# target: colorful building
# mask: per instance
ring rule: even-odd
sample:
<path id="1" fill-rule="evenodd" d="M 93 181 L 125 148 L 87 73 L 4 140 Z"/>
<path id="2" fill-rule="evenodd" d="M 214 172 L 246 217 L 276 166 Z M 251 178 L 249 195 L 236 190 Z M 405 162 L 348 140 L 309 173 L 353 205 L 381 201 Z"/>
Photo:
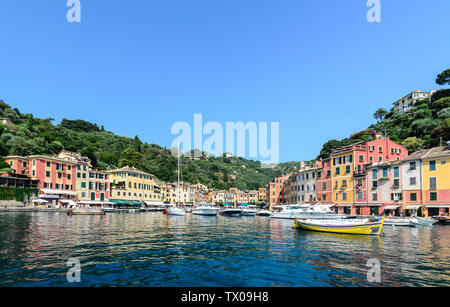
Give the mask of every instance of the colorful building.
<path id="1" fill-rule="evenodd" d="M 422 157 L 422 172 L 423 180 L 422 178 L 423 201 L 426 209 L 424 214 L 427 216 L 438 216 L 450 213 L 450 145 L 446 146 L 436 147 L 427 151 Z"/>
<path id="2" fill-rule="evenodd" d="M 10 166 L 13 173 L 27 175 L 30 179 L 39 181 L 39 190 L 40 188 L 39 198 L 49 203 L 50 205 L 55 206 L 59 205 L 62 206 L 73 205 L 76 197 L 75 186 L 75 175 L 76 163 L 61 158 L 38 155 L 28 156 L 29 157 L 10 156 L 5 158 L 5 160 Z"/>
<path id="3" fill-rule="evenodd" d="M 160 187 L 155 188 L 155 176 L 144 172 L 132 167 L 127 166 L 119 169 L 109 171 L 111 183 L 111 189 L 110 200 L 119 205 L 137 205 L 147 202 L 161 201 Z"/>
<path id="4" fill-rule="evenodd" d="M 349 214 L 356 214 L 356 206 L 361 211 L 366 211 L 371 208 L 368 206 L 367 173 L 367 167 L 374 163 L 378 162 L 403 160 L 408 156 L 408 152 L 406 148 L 387 137 L 367 142 L 358 143 L 343 147 L 332 151 L 331 155 L 332 163 L 332 174 L 333 202 L 337 204 L 338 212 Z"/>
<path id="5" fill-rule="evenodd" d="M 268 189 L 269 193 L 268 198 L 269 198 L 270 210 L 272 210 L 272 207 L 276 205 L 280 205 L 285 203 L 284 186 L 285 181 L 290 177 L 290 173 L 289 175 L 285 175 L 274 179 L 271 183 L 268 184 Z"/>
<path id="6" fill-rule="evenodd" d="M 323 204 L 330 204 L 333 202 L 332 195 L 332 174 L 331 159 L 321 160 L 316 162 L 317 175 L 316 176 L 317 202 Z"/>
<path id="7" fill-rule="evenodd" d="M 356 206 L 356 215 L 374 215 L 376 216 L 381 215 L 385 212 L 388 215 L 393 215 L 400 216 L 402 213 L 403 202 L 402 189 L 402 161 L 387 161 L 385 162 L 375 163 L 367 167 L 368 185 L 367 194 L 368 192 L 368 199 L 367 206 L 365 205 L 361 207 Z"/>

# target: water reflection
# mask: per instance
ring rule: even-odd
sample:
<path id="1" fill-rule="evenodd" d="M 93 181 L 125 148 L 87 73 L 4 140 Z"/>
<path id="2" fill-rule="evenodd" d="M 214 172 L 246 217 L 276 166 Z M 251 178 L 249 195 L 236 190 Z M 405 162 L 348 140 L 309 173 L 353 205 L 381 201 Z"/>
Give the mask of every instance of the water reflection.
<path id="1" fill-rule="evenodd" d="M 450 285 L 449 271 L 450 267 L 450 227 L 442 226 L 418 228 L 385 227 L 383 238 L 337 234 L 316 233 L 292 229 L 292 221 L 279 220 L 262 217 L 207 217 L 191 215 L 181 216 L 166 216 L 159 213 L 125 214 L 115 214 L 103 216 L 69 216 L 57 213 L 2 213 L 0 219 L 0 286 L 71 286 L 66 281 L 66 263 L 69 258 L 78 257 L 82 264 L 82 286 L 311 286 L 374 286 L 366 281 L 367 261 L 372 258 L 380 259 L 382 268 L 382 286 L 411 286 Z"/>

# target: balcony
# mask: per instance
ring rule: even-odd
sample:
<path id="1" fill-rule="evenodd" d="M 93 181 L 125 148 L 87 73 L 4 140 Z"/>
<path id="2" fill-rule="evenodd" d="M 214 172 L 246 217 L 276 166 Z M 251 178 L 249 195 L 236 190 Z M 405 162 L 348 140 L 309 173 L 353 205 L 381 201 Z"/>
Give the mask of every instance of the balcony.
<path id="1" fill-rule="evenodd" d="M 354 173 L 354 177 L 365 177 L 367 173 L 367 171 L 365 170 L 355 170 Z"/>

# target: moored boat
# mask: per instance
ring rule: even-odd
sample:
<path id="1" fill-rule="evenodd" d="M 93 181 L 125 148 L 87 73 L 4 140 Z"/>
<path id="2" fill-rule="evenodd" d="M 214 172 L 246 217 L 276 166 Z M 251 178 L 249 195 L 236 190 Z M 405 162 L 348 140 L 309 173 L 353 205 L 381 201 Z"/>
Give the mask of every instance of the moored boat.
<path id="1" fill-rule="evenodd" d="M 242 209 L 234 208 L 228 208 L 230 209 L 225 209 L 219 213 L 222 215 L 227 216 L 232 216 L 234 217 L 241 216 L 243 210 Z"/>
<path id="2" fill-rule="evenodd" d="M 273 214 L 272 213 L 271 211 L 262 209 L 263 210 L 259 210 L 256 214 L 258 216 L 262 216 L 269 217 Z"/>
<path id="3" fill-rule="evenodd" d="M 209 206 L 200 206 L 192 210 L 192 214 L 195 215 L 211 216 L 215 216 L 218 214 L 219 210 L 218 208 Z"/>
<path id="4" fill-rule="evenodd" d="M 450 225 L 450 216 L 436 216 L 432 217 L 432 219 L 437 221 L 438 224 L 445 225 Z"/>
<path id="5" fill-rule="evenodd" d="M 68 211 L 68 215 L 72 216 L 75 215 L 105 215 L 105 211 L 101 209 L 95 208 L 90 208 L 86 209 L 80 208 L 76 208 L 74 209 L 70 209 L 72 210 Z"/>
<path id="6" fill-rule="evenodd" d="M 303 205 L 288 205 L 282 206 L 282 210 L 280 212 L 276 212 L 272 214 L 272 218 L 283 219 L 336 219 L 341 219 L 347 216 L 343 214 L 338 214 L 330 210 L 333 205 L 313 205 L 305 204 Z"/>
<path id="7" fill-rule="evenodd" d="M 242 211 L 242 216 L 256 216 L 257 213 L 256 206 L 249 206 L 247 207 L 241 207 Z"/>
<path id="8" fill-rule="evenodd" d="M 345 234 L 368 235 L 379 235 L 384 225 L 385 217 L 381 217 L 383 218 L 375 220 L 367 219 L 340 219 L 330 220 L 332 219 L 324 220 L 304 220 L 294 219 L 294 228 L 320 232 L 339 233 Z"/>
<path id="9" fill-rule="evenodd" d="M 397 226 L 414 227 L 418 226 L 419 223 L 412 218 L 402 217 L 386 217 L 384 224 L 386 225 Z"/>
<path id="10" fill-rule="evenodd" d="M 413 219 L 415 219 L 418 225 L 425 226 L 431 226 L 439 222 L 436 220 L 430 219 L 428 218 L 416 217 Z"/>
<path id="11" fill-rule="evenodd" d="M 174 206 L 172 206 L 165 209 L 164 214 L 171 215 L 180 216 L 184 216 L 186 211 L 181 208 Z"/>

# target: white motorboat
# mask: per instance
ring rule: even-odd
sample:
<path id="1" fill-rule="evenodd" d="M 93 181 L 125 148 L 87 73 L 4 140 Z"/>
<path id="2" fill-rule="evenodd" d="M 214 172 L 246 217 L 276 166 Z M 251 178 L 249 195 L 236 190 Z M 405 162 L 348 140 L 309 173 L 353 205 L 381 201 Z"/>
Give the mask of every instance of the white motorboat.
<path id="1" fill-rule="evenodd" d="M 165 214 L 170 215 L 183 216 L 187 213 L 183 209 L 175 206 L 173 206 L 166 208 L 166 210 L 164 212 Z"/>
<path id="2" fill-rule="evenodd" d="M 426 218 L 418 217 L 413 218 L 416 220 L 417 220 L 418 225 L 425 226 L 431 226 L 437 223 L 439 221 L 435 220 Z"/>
<path id="3" fill-rule="evenodd" d="M 272 214 L 272 212 L 268 210 L 266 210 L 262 209 L 264 210 L 260 210 L 255 214 L 258 216 L 263 216 L 270 217 Z"/>
<path id="4" fill-rule="evenodd" d="M 419 223 L 417 219 L 404 217 L 386 217 L 384 224 L 386 225 L 397 226 L 414 227 L 419 225 Z"/>
<path id="5" fill-rule="evenodd" d="M 222 215 L 227 216 L 231 216 L 235 217 L 237 216 L 241 216 L 243 210 L 238 208 L 228 208 L 230 209 L 225 209 L 219 213 Z"/>
<path id="6" fill-rule="evenodd" d="M 329 209 L 334 205 L 312 205 L 307 204 L 303 205 L 288 205 L 282 206 L 282 210 L 280 212 L 276 212 L 272 214 L 272 218 L 283 219 L 336 219 L 341 219 L 347 216 L 344 214 L 338 214 L 334 212 Z"/>
<path id="7" fill-rule="evenodd" d="M 192 214 L 195 215 L 211 216 L 215 216 L 218 214 L 219 210 L 218 208 L 210 206 L 200 206 L 194 209 L 193 208 Z"/>
<path id="8" fill-rule="evenodd" d="M 257 212 L 256 206 L 250 206 L 246 207 L 241 207 L 242 211 L 241 215 L 244 216 L 256 216 Z"/>

